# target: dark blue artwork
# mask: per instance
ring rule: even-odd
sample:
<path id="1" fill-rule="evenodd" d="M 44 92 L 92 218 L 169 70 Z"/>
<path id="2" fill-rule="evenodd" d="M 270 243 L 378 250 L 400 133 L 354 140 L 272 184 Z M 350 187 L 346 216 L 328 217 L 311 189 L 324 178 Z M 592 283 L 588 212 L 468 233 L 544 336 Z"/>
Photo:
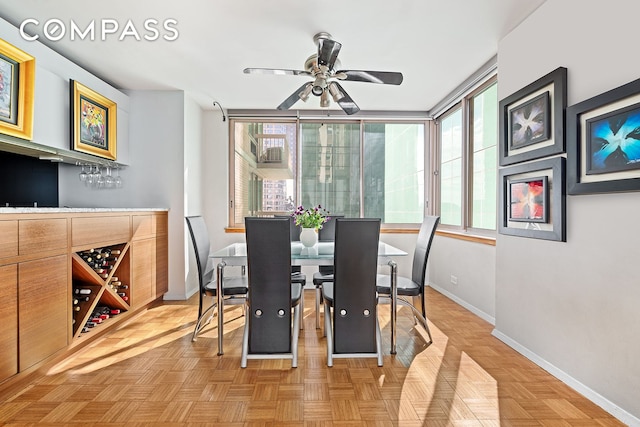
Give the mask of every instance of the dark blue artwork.
<path id="1" fill-rule="evenodd" d="M 587 121 L 588 131 L 588 137 L 587 146 L 591 155 L 587 158 L 587 175 L 607 173 L 640 168 L 640 103 Z"/>

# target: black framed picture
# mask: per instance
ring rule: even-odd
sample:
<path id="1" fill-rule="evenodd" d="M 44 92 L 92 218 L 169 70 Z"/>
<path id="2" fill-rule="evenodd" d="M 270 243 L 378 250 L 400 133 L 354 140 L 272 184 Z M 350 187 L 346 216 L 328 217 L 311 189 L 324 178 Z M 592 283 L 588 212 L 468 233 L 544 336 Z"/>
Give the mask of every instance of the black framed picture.
<path id="1" fill-rule="evenodd" d="M 568 165 L 568 194 L 575 195 L 582 194 L 633 191 L 640 191 L 640 79 L 632 82 L 569 107 L 567 113 Z"/>
<path id="2" fill-rule="evenodd" d="M 560 67 L 500 101 L 499 110 L 500 166 L 504 166 L 562 153 L 565 151 L 565 114 L 567 99 L 567 68 Z"/>
<path id="3" fill-rule="evenodd" d="M 508 215 L 509 221 L 530 222 L 535 222 L 546 223 L 548 220 L 548 176 L 535 177 L 509 181 L 508 197 L 509 211 Z"/>
<path id="4" fill-rule="evenodd" d="M 499 192 L 500 207 L 498 229 L 501 234 L 557 241 L 566 241 L 566 206 L 565 179 L 565 158 L 558 156 L 552 158 L 525 163 L 500 169 L 499 174 L 500 187 Z"/>

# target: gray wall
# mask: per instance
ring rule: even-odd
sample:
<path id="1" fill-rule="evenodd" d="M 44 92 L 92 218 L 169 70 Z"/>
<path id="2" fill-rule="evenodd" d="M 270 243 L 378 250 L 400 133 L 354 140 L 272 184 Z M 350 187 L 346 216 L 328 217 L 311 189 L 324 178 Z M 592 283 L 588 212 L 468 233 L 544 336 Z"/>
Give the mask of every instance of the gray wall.
<path id="1" fill-rule="evenodd" d="M 95 189 L 86 187 L 78 179 L 79 168 L 75 166 L 60 165 L 60 205 L 76 207 L 102 207 L 169 208 L 169 290 L 164 299 L 185 299 L 187 294 L 185 287 L 185 240 L 184 221 L 185 201 L 184 174 L 185 140 L 185 96 L 183 91 L 129 91 L 130 111 L 130 165 L 120 172 L 124 182 L 122 189 Z"/>
<path id="2" fill-rule="evenodd" d="M 0 18 L 0 38 L 12 44 L 34 57 L 36 65 L 35 80 L 33 142 L 61 149 L 70 150 L 71 145 L 70 126 L 70 79 L 76 80 L 115 102 L 117 106 L 116 114 L 118 123 L 117 136 L 118 148 L 117 152 L 118 162 L 129 163 L 128 139 L 129 141 L 128 123 L 129 99 L 126 95 L 55 52 L 39 42 L 28 42 L 21 38 L 17 28 Z"/>
<path id="3" fill-rule="evenodd" d="M 495 334 L 629 424 L 640 425 L 640 364 L 637 359 L 640 352 L 640 278 L 637 261 L 640 226 L 635 213 L 640 205 L 640 193 L 567 196 L 567 243 L 497 235 L 496 314 Z M 503 98 L 561 65 L 568 68 L 568 101 L 571 105 L 639 78 L 640 60 L 637 54 L 637 17 L 640 12 L 640 3 L 635 0 L 613 0 L 588 7 L 561 0 L 548 1 L 498 44 L 499 97 Z"/>

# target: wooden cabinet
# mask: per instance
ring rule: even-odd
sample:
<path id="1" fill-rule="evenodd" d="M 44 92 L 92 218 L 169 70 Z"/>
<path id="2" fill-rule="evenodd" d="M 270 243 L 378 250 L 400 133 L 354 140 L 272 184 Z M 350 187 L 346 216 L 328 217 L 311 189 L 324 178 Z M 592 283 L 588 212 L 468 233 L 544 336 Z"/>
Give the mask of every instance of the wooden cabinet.
<path id="1" fill-rule="evenodd" d="M 16 264 L 0 266 L 0 297 L 2 301 L 0 305 L 0 346 L 2 353 L 2 357 L 0 357 L 0 382 L 14 375 L 18 372 L 18 317 L 16 308 L 18 303 L 17 281 L 18 277 Z"/>
<path id="2" fill-rule="evenodd" d="M 167 211 L 124 211 L 68 212 L 0 214 L 0 298 L 0 382 L 18 378 L 26 371 L 31 371 L 77 343 L 84 343 L 102 334 L 94 331 L 105 331 L 162 296 L 167 290 L 168 266 Z M 108 274 L 98 272 L 81 257 L 79 253 L 94 248 L 108 247 L 121 251 Z M 82 328 L 90 319 L 94 310 L 102 306 L 121 311 L 119 315 L 94 328 L 88 333 L 82 333 Z M 75 288 L 90 288 L 90 297 L 84 297 L 81 304 L 74 304 Z M 117 278 L 121 283 L 118 288 L 113 281 Z"/>
<path id="3" fill-rule="evenodd" d="M 145 239 L 131 242 L 131 262 L 132 266 L 131 277 L 132 304 L 138 306 L 146 304 L 156 298 L 155 297 L 156 284 L 153 280 L 154 275 L 153 270 L 156 256 L 155 249 L 155 239 Z"/>
<path id="4" fill-rule="evenodd" d="M 18 301 L 20 372 L 25 370 L 68 346 L 69 314 L 68 258 L 67 254 L 18 264 Z"/>
<path id="5" fill-rule="evenodd" d="M 17 219 L 12 221 L 0 221 L 0 258 L 14 257 L 18 255 L 18 223 Z"/>

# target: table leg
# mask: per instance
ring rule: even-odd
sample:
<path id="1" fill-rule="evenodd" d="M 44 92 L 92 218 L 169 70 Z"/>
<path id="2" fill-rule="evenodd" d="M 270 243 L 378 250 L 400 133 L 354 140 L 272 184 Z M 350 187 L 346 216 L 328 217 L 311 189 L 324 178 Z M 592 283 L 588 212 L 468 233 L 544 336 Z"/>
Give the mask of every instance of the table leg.
<path id="1" fill-rule="evenodd" d="M 224 309 L 223 304 L 223 286 L 224 268 L 226 264 L 222 261 L 217 266 L 217 297 L 218 319 L 218 355 L 224 355 L 223 346 L 223 326 L 224 322 L 223 317 L 223 313 Z"/>
<path id="2" fill-rule="evenodd" d="M 396 318 L 397 296 L 397 265 L 392 259 L 389 264 L 391 271 L 391 311 L 390 315 L 391 319 L 390 323 L 391 329 L 391 347 L 390 354 L 396 354 Z"/>

